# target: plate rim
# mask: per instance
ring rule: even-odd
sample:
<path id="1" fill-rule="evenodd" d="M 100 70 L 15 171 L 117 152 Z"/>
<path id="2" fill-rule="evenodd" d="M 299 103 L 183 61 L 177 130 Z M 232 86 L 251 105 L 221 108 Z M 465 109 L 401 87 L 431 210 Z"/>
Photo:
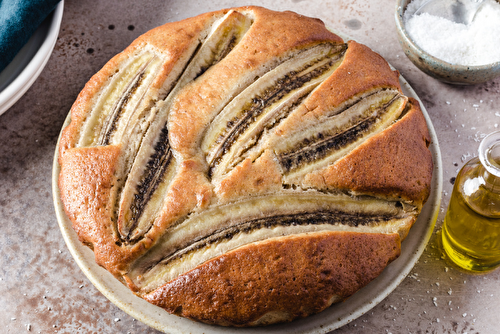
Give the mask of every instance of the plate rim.
<path id="1" fill-rule="evenodd" d="M 400 257 L 388 265 L 379 276 L 344 302 L 335 304 L 320 313 L 288 323 L 256 328 L 238 328 L 239 333 L 278 333 L 282 334 L 303 333 L 325 333 L 339 328 L 358 318 L 369 311 L 395 290 L 411 271 L 424 251 L 433 233 L 440 207 L 443 181 L 441 153 L 435 129 L 424 105 L 414 90 L 400 73 L 399 80 L 403 91 L 407 96 L 415 98 L 419 102 L 429 130 L 431 141 L 429 148 L 433 156 L 433 174 L 431 186 L 431 193 L 411 231 L 404 241 Z M 68 113 L 57 142 L 53 163 L 52 178 L 52 188 L 54 205 L 59 226 L 66 244 L 76 263 L 91 282 L 106 298 L 126 313 L 149 326 L 165 333 L 175 333 L 182 334 L 194 331 L 207 333 L 228 333 L 233 332 L 234 328 L 208 325 L 170 314 L 164 310 L 151 304 L 137 296 L 110 273 L 95 263 L 93 252 L 87 247 L 80 243 L 71 223 L 65 213 L 59 195 L 58 179 L 60 168 L 58 162 L 59 142 L 62 131 L 70 122 L 70 113 Z M 382 287 L 375 294 L 374 289 Z M 390 283 L 386 282 L 389 277 Z"/>
<path id="2" fill-rule="evenodd" d="M 41 73 L 49 59 L 56 43 L 63 15 L 64 4 L 64 0 L 61 0 L 52 12 L 52 17 L 48 31 L 48 32 L 42 44 L 33 57 L 17 77 L 12 80 L 0 93 L 0 116 L 5 112 L 24 95 Z"/>

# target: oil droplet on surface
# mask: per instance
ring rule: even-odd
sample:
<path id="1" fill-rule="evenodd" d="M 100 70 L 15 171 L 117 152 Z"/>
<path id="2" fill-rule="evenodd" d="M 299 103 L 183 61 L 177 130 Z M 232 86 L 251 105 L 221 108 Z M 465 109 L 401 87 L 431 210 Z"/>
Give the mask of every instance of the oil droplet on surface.
<path id="1" fill-rule="evenodd" d="M 352 30 L 357 30 L 361 28 L 362 24 L 362 22 L 357 19 L 351 19 L 343 22 L 346 26 Z"/>

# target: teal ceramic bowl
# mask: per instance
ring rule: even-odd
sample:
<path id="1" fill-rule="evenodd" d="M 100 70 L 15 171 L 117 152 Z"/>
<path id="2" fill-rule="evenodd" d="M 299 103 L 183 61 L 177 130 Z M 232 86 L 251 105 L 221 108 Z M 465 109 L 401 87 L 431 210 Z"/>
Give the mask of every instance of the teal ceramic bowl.
<path id="1" fill-rule="evenodd" d="M 468 66 L 451 64 L 430 55 L 413 42 L 406 31 L 403 21 L 403 15 L 410 0 L 397 0 L 395 18 L 399 41 L 406 56 L 421 70 L 425 73 L 441 81 L 452 84 L 466 85 L 479 84 L 493 79 L 500 76 L 500 62 L 496 62 L 491 64 L 478 66 Z"/>

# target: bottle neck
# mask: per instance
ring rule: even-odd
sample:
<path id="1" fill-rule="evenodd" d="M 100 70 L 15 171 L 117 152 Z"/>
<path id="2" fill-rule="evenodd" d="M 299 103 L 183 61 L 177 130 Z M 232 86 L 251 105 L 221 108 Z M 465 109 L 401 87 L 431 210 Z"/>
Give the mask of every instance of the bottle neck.
<path id="1" fill-rule="evenodd" d="M 479 158 L 484 169 L 483 178 L 485 182 L 484 186 L 490 190 L 496 193 L 500 193 L 500 131 L 498 131 L 490 134 L 483 139 L 479 147 Z"/>
<path id="2" fill-rule="evenodd" d="M 484 187 L 493 192 L 498 193 L 500 194 L 500 177 L 498 177 L 488 172 L 487 168 L 483 168 L 482 178 L 484 181 Z"/>

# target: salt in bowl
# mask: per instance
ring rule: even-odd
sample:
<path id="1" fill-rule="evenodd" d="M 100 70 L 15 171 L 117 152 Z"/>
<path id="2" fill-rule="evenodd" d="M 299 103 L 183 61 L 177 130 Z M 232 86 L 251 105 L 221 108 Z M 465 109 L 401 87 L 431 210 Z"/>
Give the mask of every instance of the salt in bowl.
<path id="1" fill-rule="evenodd" d="M 500 76 L 500 61 L 486 65 L 476 66 L 471 66 L 451 64 L 435 57 L 422 50 L 417 44 L 413 42 L 406 30 L 403 20 L 404 11 L 411 0 L 397 0 L 395 18 L 399 41 L 407 57 L 421 70 L 425 73 L 437 79 L 450 84 L 468 85 L 482 83 L 493 79 Z"/>

